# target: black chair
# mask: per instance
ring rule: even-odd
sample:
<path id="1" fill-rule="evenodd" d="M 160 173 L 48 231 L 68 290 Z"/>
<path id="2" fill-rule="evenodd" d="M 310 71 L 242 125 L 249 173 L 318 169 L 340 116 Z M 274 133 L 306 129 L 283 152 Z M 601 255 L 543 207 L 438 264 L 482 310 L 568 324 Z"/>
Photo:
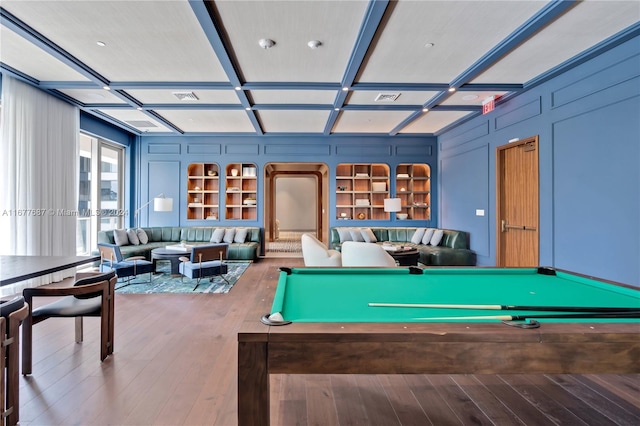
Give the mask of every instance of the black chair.
<path id="1" fill-rule="evenodd" d="M 23 296 L 19 296 L 5 302 L 0 302 L 0 349 L 0 402 L 1 400 L 0 410 L 1 418 L 6 418 L 6 425 L 11 426 L 16 425 L 19 421 L 19 340 L 19 326 L 27 318 L 29 309 Z"/>
<path id="2" fill-rule="evenodd" d="M 117 278 L 115 271 L 105 273 L 76 273 L 76 280 L 73 286 L 59 287 L 46 287 L 28 288 L 22 291 L 29 308 L 29 314 L 23 323 L 23 340 L 22 371 L 23 375 L 32 374 L 32 326 L 49 318 L 56 317 L 72 317 L 76 319 L 75 335 L 77 344 L 83 341 L 83 325 L 82 318 L 86 316 L 101 317 L 101 362 L 114 351 L 114 295 Z M 54 296 L 66 296 L 49 304 L 33 309 L 33 297 L 52 297 Z"/>
<path id="3" fill-rule="evenodd" d="M 190 257 L 182 257 L 179 259 L 183 262 L 179 265 L 179 271 L 182 275 L 192 279 L 197 279 L 196 285 L 193 290 L 197 288 L 202 278 L 208 277 L 219 276 L 228 283 L 228 280 L 222 274 L 228 273 L 228 268 L 224 260 L 226 260 L 228 248 L 228 244 L 218 244 L 202 245 L 193 247 L 191 251 Z"/>
<path id="4" fill-rule="evenodd" d="M 131 280 L 135 278 L 138 274 L 142 274 L 149 273 L 149 282 L 151 282 L 152 274 L 154 271 L 153 263 L 147 260 L 142 256 L 135 256 L 124 259 L 118 246 L 114 244 L 102 243 L 97 243 L 101 258 L 99 268 L 101 272 L 115 271 L 119 279 L 122 279 L 126 283 L 118 288 L 122 288 L 131 284 Z"/>

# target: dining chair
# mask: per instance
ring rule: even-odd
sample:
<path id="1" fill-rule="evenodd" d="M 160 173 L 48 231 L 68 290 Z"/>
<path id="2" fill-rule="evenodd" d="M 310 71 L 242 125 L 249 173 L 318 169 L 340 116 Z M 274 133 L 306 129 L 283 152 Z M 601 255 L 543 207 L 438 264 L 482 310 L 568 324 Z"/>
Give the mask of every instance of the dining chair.
<path id="1" fill-rule="evenodd" d="M 20 344 L 19 327 L 28 315 L 29 309 L 23 296 L 17 296 L 5 302 L 1 302 L 0 307 L 0 345 L 1 349 L 0 362 L 0 418 L 6 419 L 6 425 L 11 426 L 18 424 L 19 420 L 19 354 Z"/>

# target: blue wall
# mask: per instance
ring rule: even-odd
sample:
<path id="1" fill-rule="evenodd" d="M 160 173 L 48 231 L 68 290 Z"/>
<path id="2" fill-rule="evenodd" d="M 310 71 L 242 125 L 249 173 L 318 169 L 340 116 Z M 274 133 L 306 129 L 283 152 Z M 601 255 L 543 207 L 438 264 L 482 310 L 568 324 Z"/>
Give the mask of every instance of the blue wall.
<path id="1" fill-rule="evenodd" d="M 268 136 L 161 136 L 145 135 L 140 138 L 139 163 L 139 173 L 135 180 L 138 184 L 139 206 L 160 192 L 174 199 L 174 212 L 168 213 L 146 209 L 141 214 L 141 225 L 161 226 L 166 225 L 212 225 L 212 221 L 186 219 L 187 193 L 187 168 L 190 163 L 205 162 L 217 163 L 221 171 L 230 163 L 255 163 L 258 168 L 258 216 L 256 221 L 242 221 L 243 225 L 264 227 L 264 165 L 271 162 L 325 163 L 330 170 L 329 181 L 329 226 L 337 226 L 335 203 L 336 184 L 335 179 L 336 166 L 341 163 L 383 163 L 389 165 L 391 177 L 390 191 L 395 194 L 395 170 L 397 165 L 403 163 L 428 163 L 431 167 L 433 176 L 437 173 L 436 137 L 388 136 Z M 380 225 L 389 225 L 391 221 L 355 220 L 338 222 L 342 226 L 350 224 L 373 226 Z M 404 221 L 400 224 L 396 222 L 394 226 L 436 226 L 437 218 L 433 213 L 430 221 Z M 436 184 L 432 182 L 432 212 L 437 211 L 437 197 Z M 222 225 L 236 225 L 238 221 L 225 221 L 222 214 L 220 220 L 213 223 Z M 220 196 L 220 212 L 224 211 L 224 197 Z"/>
<path id="2" fill-rule="evenodd" d="M 479 265 L 493 266 L 496 262 L 496 183 L 495 164 L 496 148 L 512 139 L 539 135 L 540 189 L 540 264 L 640 286 L 640 38 L 636 37 L 521 95 L 507 101 L 490 114 L 477 117 L 438 137 L 439 165 L 438 185 L 440 190 L 439 223 L 441 227 L 465 230 L 471 232 L 471 248 L 477 252 Z M 485 209 L 485 216 L 475 216 L 476 209 Z"/>

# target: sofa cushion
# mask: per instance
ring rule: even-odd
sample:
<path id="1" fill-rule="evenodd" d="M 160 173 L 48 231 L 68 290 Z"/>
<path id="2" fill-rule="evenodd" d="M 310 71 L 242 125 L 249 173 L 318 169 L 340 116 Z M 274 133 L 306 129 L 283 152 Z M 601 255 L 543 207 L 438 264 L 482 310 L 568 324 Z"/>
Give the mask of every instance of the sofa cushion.
<path id="1" fill-rule="evenodd" d="M 431 228 L 427 228 L 426 230 L 425 228 L 425 232 L 422 239 L 422 244 L 427 245 L 429 244 L 433 236 L 435 229 Z"/>
<path id="2" fill-rule="evenodd" d="M 130 244 L 135 245 L 139 245 L 140 243 L 139 239 L 138 239 L 136 230 L 134 229 L 127 229 L 127 233 L 128 239 Z"/>
<path id="3" fill-rule="evenodd" d="M 352 241 L 351 237 L 350 228 L 338 228 L 339 237 L 340 243 L 342 243 L 346 241 Z"/>
<path id="4" fill-rule="evenodd" d="M 415 232 L 411 238 L 411 243 L 416 244 L 420 244 L 422 241 L 422 239 L 426 230 L 426 228 L 417 228 Z"/>
<path id="5" fill-rule="evenodd" d="M 142 228 L 138 228 L 136 231 L 137 236 L 140 243 L 141 244 L 147 244 L 149 240 L 149 239 L 146 233 Z"/>
<path id="6" fill-rule="evenodd" d="M 438 246 L 441 242 L 444 235 L 444 231 L 440 229 L 434 231 L 433 235 L 430 241 L 430 245 L 434 246 Z"/>
<path id="7" fill-rule="evenodd" d="M 352 241 L 359 242 L 365 242 L 365 241 L 360 228 L 351 228 L 349 231 Z"/>
<path id="8" fill-rule="evenodd" d="M 225 228 L 216 228 L 213 232 L 211 237 L 210 242 L 215 243 L 221 243 L 223 240 L 225 233 Z"/>
<path id="9" fill-rule="evenodd" d="M 129 245 L 129 240 L 126 229 L 115 229 L 117 230 L 113 230 L 114 240 L 116 245 L 121 246 Z"/>
<path id="10" fill-rule="evenodd" d="M 236 234 L 236 229 L 234 228 L 226 228 L 224 233 L 223 242 L 225 242 L 230 244 L 234 242 L 235 232 Z"/>
<path id="11" fill-rule="evenodd" d="M 235 243 L 244 243 L 246 239 L 248 233 L 248 229 L 246 228 L 236 228 L 235 233 L 235 235 L 233 241 Z"/>
<path id="12" fill-rule="evenodd" d="M 375 243 L 378 241 L 375 235 L 371 229 L 369 228 L 361 228 L 361 232 L 364 242 L 371 243 Z"/>

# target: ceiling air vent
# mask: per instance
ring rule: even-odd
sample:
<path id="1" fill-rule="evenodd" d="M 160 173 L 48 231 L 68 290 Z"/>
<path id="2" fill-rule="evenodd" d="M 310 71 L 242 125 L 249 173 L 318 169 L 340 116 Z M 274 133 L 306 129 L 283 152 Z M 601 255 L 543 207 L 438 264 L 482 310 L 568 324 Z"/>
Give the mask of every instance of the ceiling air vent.
<path id="1" fill-rule="evenodd" d="M 379 93 L 377 97 L 375 98 L 375 102 L 394 102 L 400 95 L 400 93 Z"/>
<path id="2" fill-rule="evenodd" d="M 173 95 L 177 97 L 179 101 L 196 101 L 200 99 L 192 92 L 173 92 Z"/>
<path id="3" fill-rule="evenodd" d="M 156 125 L 149 121 L 145 120 L 133 120 L 129 121 L 126 121 L 126 123 L 134 127 L 141 128 L 148 128 L 157 127 Z"/>

